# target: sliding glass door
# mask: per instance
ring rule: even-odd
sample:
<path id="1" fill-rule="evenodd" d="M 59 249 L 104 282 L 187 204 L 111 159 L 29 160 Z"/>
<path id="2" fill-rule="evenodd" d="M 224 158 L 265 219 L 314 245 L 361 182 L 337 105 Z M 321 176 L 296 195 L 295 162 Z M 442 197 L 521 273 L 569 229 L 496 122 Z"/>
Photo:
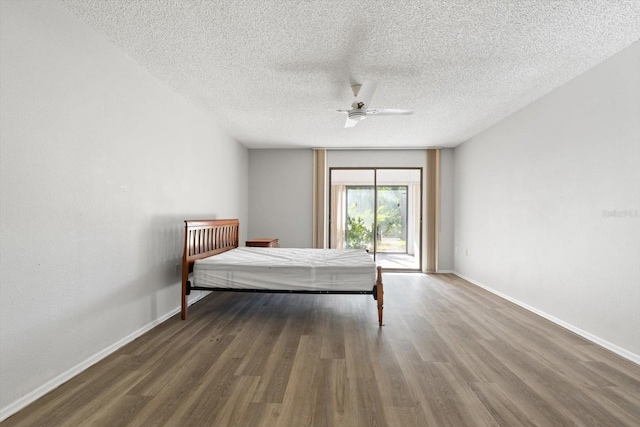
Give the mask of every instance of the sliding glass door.
<path id="1" fill-rule="evenodd" d="M 420 269 L 421 189 L 421 169 L 393 169 L 379 168 L 367 169 L 331 168 L 330 173 L 330 208 L 329 223 L 331 248 L 353 248 L 366 249 L 378 263 L 387 269 Z"/>

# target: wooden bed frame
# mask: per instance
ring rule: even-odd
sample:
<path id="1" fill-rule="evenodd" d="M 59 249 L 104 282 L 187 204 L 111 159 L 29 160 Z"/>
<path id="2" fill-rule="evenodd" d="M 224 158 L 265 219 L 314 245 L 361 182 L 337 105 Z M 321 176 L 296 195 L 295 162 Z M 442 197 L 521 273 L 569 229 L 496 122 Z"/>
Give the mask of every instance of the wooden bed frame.
<path id="1" fill-rule="evenodd" d="M 302 291 L 280 290 L 244 289 L 215 288 L 192 286 L 189 280 L 189 273 L 193 271 L 193 265 L 196 260 L 216 255 L 238 247 L 239 237 L 239 221 L 235 219 L 218 219 L 214 220 L 185 220 L 184 249 L 182 263 L 182 285 L 181 308 L 181 320 L 187 319 L 188 306 L 187 297 L 192 290 L 247 292 L 280 293 L 334 294 L 371 294 L 377 302 L 379 326 L 382 326 L 383 310 L 383 295 L 382 270 L 380 266 L 377 267 L 377 277 L 371 291 Z"/>

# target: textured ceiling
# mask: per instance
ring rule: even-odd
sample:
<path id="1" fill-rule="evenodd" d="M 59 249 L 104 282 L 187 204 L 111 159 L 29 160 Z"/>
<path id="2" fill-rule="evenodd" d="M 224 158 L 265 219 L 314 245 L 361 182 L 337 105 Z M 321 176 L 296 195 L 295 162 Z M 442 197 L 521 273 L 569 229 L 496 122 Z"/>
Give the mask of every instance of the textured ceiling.
<path id="1" fill-rule="evenodd" d="M 640 38 L 640 0 L 428 0 L 378 1 L 196 0 L 61 0 L 65 7 L 128 54 L 153 75 L 209 113 L 231 135 L 249 148 L 304 147 L 398 147 L 455 146 L 604 60 Z M 353 128 L 343 129 L 346 116 L 322 109 L 347 109 L 352 100 L 350 84 L 373 79 L 379 83 L 371 105 L 378 108 L 403 108 L 415 110 L 413 116 L 371 116 Z"/>

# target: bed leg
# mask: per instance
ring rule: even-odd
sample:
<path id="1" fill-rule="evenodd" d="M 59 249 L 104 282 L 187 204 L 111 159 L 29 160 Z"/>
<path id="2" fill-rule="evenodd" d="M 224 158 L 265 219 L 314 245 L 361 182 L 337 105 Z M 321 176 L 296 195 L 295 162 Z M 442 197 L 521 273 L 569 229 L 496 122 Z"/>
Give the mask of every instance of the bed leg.
<path id="1" fill-rule="evenodd" d="M 182 271 L 182 275 L 181 298 L 181 320 L 186 320 L 187 316 L 188 307 L 187 300 L 188 290 L 189 292 L 188 285 L 188 275 L 189 273 L 188 268 L 188 264 L 183 259 Z"/>
<path id="2" fill-rule="evenodd" d="M 378 266 L 377 269 L 376 292 L 377 292 L 376 298 L 377 302 L 379 326 L 383 326 L 383 294 L 384 294 L 382 278 L 382 267 Z"/>

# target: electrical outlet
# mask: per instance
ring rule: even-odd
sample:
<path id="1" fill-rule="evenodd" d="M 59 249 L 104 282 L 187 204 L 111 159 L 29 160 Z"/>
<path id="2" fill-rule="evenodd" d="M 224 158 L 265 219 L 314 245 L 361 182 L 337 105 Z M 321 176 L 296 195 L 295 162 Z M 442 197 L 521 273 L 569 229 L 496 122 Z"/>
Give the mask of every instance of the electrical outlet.
<path id="1" fill-rule="evenodd" d="M 458 252 L 457 246 L 454 246 L 454 253 L 457 254 Z"/>
<path id="2" fill-rule="evenodd" d="M 468 248 L 465 248 L 465 256 L 468 256 Z"/>

